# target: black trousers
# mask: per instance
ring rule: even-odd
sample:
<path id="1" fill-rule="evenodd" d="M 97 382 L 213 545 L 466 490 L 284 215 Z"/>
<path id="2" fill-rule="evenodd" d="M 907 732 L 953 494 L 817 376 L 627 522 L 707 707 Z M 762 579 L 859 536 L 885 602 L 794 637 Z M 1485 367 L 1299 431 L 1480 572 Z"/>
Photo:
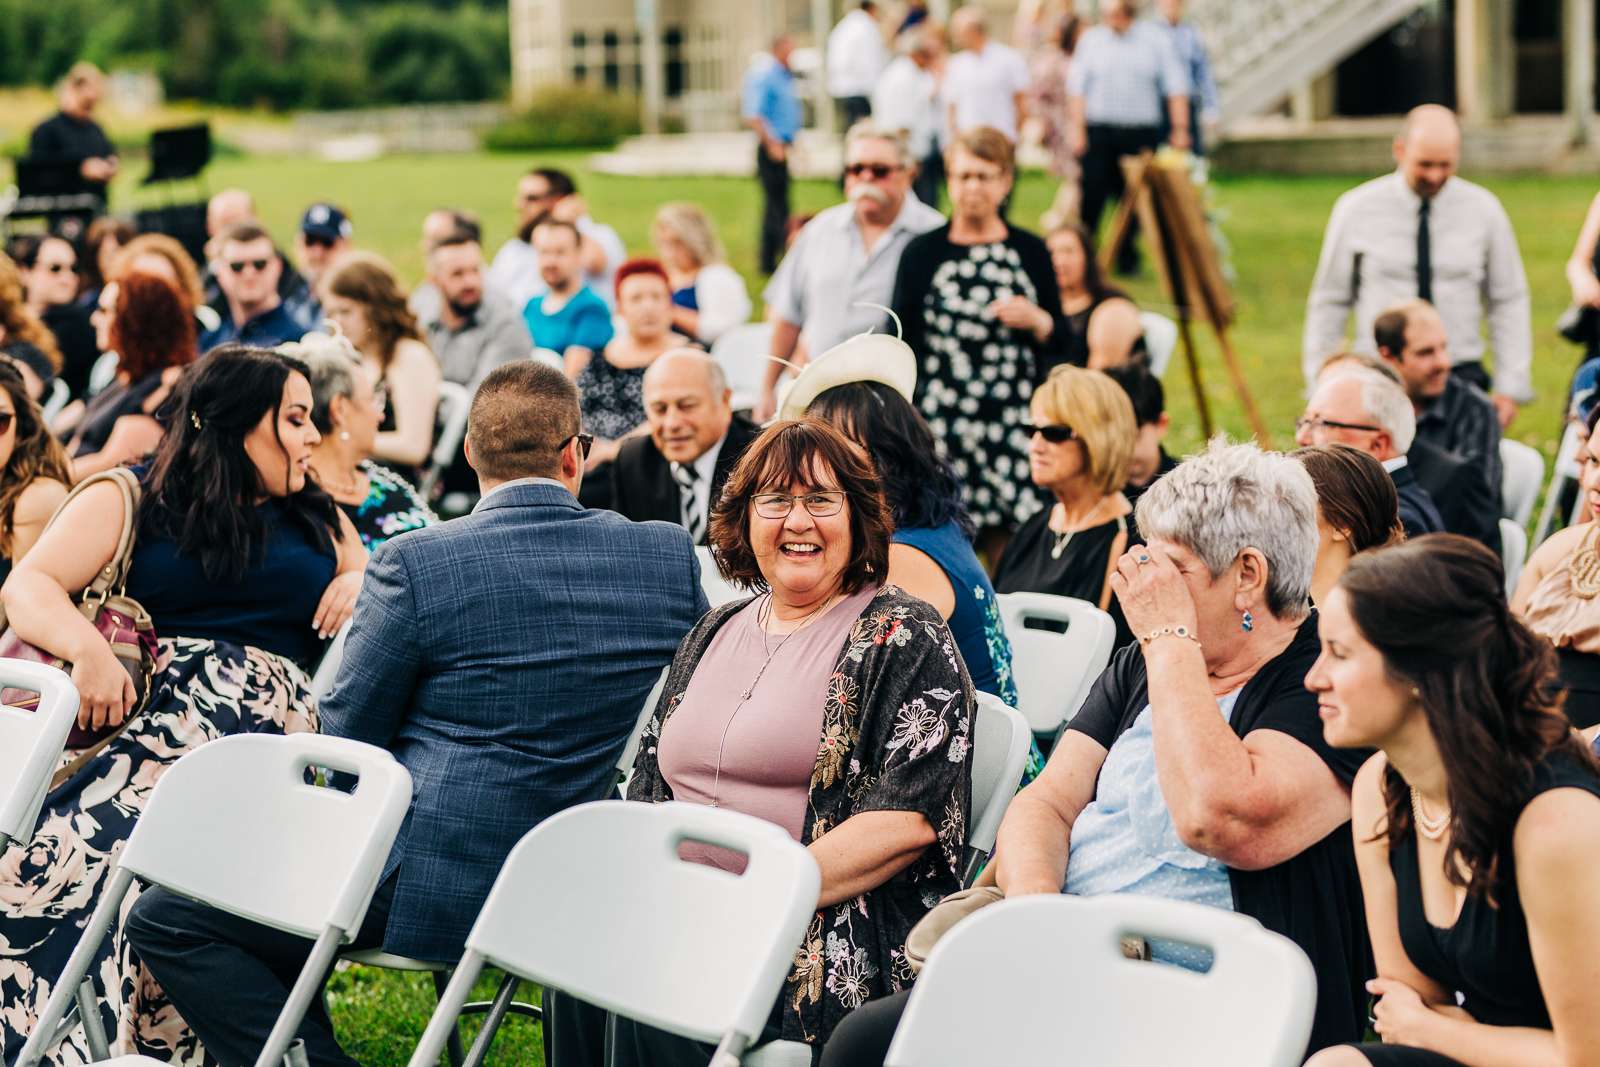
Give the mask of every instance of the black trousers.
<path id="1" fill-rule="evenodd" d="M 1128 127 L 1090 124 L 1087 128 L 1087 150 L 1082 161 L 1081 185 L 1082 193 L 1080 213 L 1082 221 L 1092 233 L 1097 233 L 1107 201 L 1112 198 L 1120 199 L 1125 191 L 1125 183 L 1120 161 L 1123 156 L 1138 154 L 1146 149 L 1154 150 L 1161 142 L 1162 127 Z M 1136 225 L 1129 230 L 1128 243 L 1120 251 L 1119 265 L 1125 268 L 1137 266 L 1137 255 L 1132 246 L 1132 239 L 1137 231 Z"/>
<path id="2" fill-rule="evenodd" d="M 869 97 L 864 96 L 835 97 L 842 120 L 841 132 L 846 133 L 858 121 L 870 117 L 871 113 L 871 105 Z"/>
<path id="3" fill-rule="evenodd" d="M 936 144 L 931 151 L 922 159 L 918 174 L 912 185 L 913 193 L 921 202 L 937 210 L 939 206 L 940 190 L 945 178 L 944 159 Z"/>
<path id="4" fill-rule="evenodd" d="M 906 990 L 880 999 L 870 1001 L 848 1014 L 835 1029 L 823 1051 L 820 1067 L 881 1067 L 905 1009 L 911 990 Z"/>
<path id="5" fill-rule="evenodd" d="M 608 1014 L 604 1009 L 546 986 L 543 1001 L 543 1035 L 546 1067 L 707 1067 L 716 1047 L 664 1031 L 623 1017 Z M 776 1006 L 756 1044 L 765 1044 L 781 1037 L 781 1001 Z M 813 1064 L 818 1058 L 813 1048 Z M 611 1056 L 605 1055 L 609 1044 Z"/>
<path id="6" fill-rule="evenodd" d="M 312 941 L 182 898 L 155 886 L 141 893 L 129 913 L 125 935 L 185 1021 L 219 1063 L 232 1067 L 255 1063 L 313 946 Z M 298 1030 L 312 1067 L 358 1067 L 357 1062 L 340 1049 L 320 989 Z M 346 948 L 363 949 L 381 946 L 397 879 L 394 875 L 378 886 L 357 938 Z"/>
<path id="7" fill-rule="evenodd" d="M 764 142 L 758 145 L 757 173 L 764 197 L 764 204 L 760 243 L 760 266 L 763 273 L 773 273 L 784 250 L 786 225 L 790 212 L 790 177 L 787 161 L 772 160 L 769 156 Z"/>
<path id="8" fill-rule="evenodd" d="M 1461 379 L 1476 386 L 1486 394 L 1492 392 L 1492 385 L 1491 380 L 1481 361 L 1469 361 L 1455 364 L 1452 369 L 1452 374 Z"/>

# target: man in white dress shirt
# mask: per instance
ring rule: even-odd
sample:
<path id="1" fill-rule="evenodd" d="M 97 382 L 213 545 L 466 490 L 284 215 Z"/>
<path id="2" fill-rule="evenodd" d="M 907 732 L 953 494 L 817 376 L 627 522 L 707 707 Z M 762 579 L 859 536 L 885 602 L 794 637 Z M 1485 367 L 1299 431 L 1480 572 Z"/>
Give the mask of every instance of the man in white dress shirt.
<path id="1" fill-rule="evenodd" d="M 979 126 L 994 127 L 1015 145 L 1024 107 L 1023 96 L 1033 81 L 1026 60 L 1013 48 L 988 38 L 982 9 L 976 6 L 964 6 L 951 15 L 950 29 L 952 40 L 962 50 L 948 59 L 942 94 L 948 110 L 949 129 L 952 136 Z"/>
<path id="2" fill-rule="evenodd" d="M 1303 343 L 1303 367 L 1309 385 L 1324 356 L 1343 347 L 1350 314 L 1355 313 L 1354 349 L 1374 352 L 1373 323 L 1381 311 L 1402 300 L 1417 298 L 1431 302 L 1445 323 L 1455 373 L 1491 394 L 1502 428 L 1509 425 L 1520 405 L 1532 400 L 1530 293 L 1516 238 L 1504 207 L 1491 192 L 1455 176 L 1460 150 L 1460 129 L 1452 112 L 1435 104 L 1413 109 L 1393 147 L 1398 170 L 1343 194 L 1333 208 L 1308 303 Z M 1495 363 L 1492 383 L 1483 366 L 1485 318 Z"/>
<path id="3" fill-rule="evenodd" d="M 879 126 L 900 132 L 906 139 L 913 156 L 920 161 L 920 170 L 912 185 L 913 193 L 926 205 L 937 208 L 943 169 L 940 140 L 943 118 L 940 112 L 940 75 L 946 54 L 943 39 L 938 29 L 924 25 L 918 28 L 911 51 L 892 60 L 877 81 L 872 97 L 873 113 Z"/>
<path id="4" fill-rule="evenodd" d="M 627 256 L 624 244 L 613 227 L 593 221 L 569 174 L 553 168 L 538 168 L 520 178 L 514 202 L 518 217 L 518 235 L 505 243 L 496 254 L 489 270 L 489 281 L 506 296 L 514 309 L 520 313 L 532 298 L 545 296 L 549 291 L 540 274 L 538 255 L 531 243 L 533 229 L 547 218 L 572 224 L 579 232 L 584 281 L 614 312 L 615 308 L 614 275 Z"/>
<path id="5" fill-rule="evenodd" d="M 826 77 L 828 91 L 841 109 L 845 130 L 872 113 L 871 95 L 878 77 L 889 60 L 878 18 L 877 5 L 871 0 L 861 0 L 860 6 L 846 14 L 828 35 L 826 51 Z"/>

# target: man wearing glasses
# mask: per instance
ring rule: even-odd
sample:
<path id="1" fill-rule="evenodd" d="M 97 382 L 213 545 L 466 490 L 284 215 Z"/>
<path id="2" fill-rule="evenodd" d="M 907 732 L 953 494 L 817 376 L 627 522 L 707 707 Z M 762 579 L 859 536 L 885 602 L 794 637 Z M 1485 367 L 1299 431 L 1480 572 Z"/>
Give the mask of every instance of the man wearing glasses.
<path id="1" fill-rule="evenodd" d="M 271 237 L 258 221 L 247 219 L 230 225 L 217 240 L 218 255 L 212 265 L 216 279 L 227 301 L 228 314 L 218 327 L 203 334 L 199 343 L 202 352 L 224 343 L 237 343 L 266 348 L 299 338 L 308 330 L 284 309 L 278 286 L 283 265 Z"/>
<path id="2" fill-rule="evenodd" d="M 772 358 L 803 365 L 806 359 L 795 350 L 803 329 L 808 351 L 825 352 L 855 334 L 894 328 L 881 307 L 891 304 L 901 255 L 912 238 L 943 226 L 946 218 L 909 194 L 917 166 L 903 136 L 868 119 L 854 125 L 846 135 L 845 202 L 818 213 L 801 232 L 763 293 L 773 321 Z M 776 412 L 776 387 L 783 365 L 774 361 L 768 368 L 762 393 L 752 412 L 759 424 Z"/>

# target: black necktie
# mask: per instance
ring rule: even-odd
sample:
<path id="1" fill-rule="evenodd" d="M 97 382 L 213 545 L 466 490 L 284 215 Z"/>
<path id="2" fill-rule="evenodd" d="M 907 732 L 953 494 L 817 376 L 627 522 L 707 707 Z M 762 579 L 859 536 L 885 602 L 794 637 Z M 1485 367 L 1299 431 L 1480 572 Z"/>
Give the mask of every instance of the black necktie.
<path id="1" fill-rule="evenodd" d="M 697 469 L 691 464 L 677 464 L 673 470 L 673 475 L 679 486 L 681 507 L 683 516 L 683 524 L 697 545 L 705 534 L 704 518 L 697 506 L 695 487 L 699 477 Z"/>
<path id="2" fill-rule="evenodd" d="M 1418 289 L 1418 297 L 1422 300 L 1432 303 L 1431 237 L 1429 225 L 1431 200 L 1423 199 L 1420 208 L 1416 242 L 1416 265 Z"/>

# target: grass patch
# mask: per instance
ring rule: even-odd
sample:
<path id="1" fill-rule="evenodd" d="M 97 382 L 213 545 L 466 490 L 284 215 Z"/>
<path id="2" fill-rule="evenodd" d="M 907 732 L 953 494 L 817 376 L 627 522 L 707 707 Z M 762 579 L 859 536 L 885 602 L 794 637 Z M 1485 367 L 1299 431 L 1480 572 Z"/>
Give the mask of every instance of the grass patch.
<path id="1" fill-rule="evenodd" d="M 337 1036 L 345 1052 L 366 1067 L 405 1067 L 420 1040 L 437 1002 L 431 974 L 353 965 L 332 975 L 327 987 L 327 1001 Z M 490 1067 L 542 1067 L 544 1060 L 541 1024 L 518 1015 L 508 1015 L 498 1031 L 485 1063 Z M 488 1000 L 494 998 L 502 973 L 487 968 L 474 986 L 471 1001 Z M 484 1016 L 466 1016 L 460 1026 L 464 1049 L 469 1049 Z M 541 992 L 535 984 L 523 982 L 516 999 L 537 1004 Z M 440 1067 L 448 1067 L 448 1060 L 441 1052 Z"/>

